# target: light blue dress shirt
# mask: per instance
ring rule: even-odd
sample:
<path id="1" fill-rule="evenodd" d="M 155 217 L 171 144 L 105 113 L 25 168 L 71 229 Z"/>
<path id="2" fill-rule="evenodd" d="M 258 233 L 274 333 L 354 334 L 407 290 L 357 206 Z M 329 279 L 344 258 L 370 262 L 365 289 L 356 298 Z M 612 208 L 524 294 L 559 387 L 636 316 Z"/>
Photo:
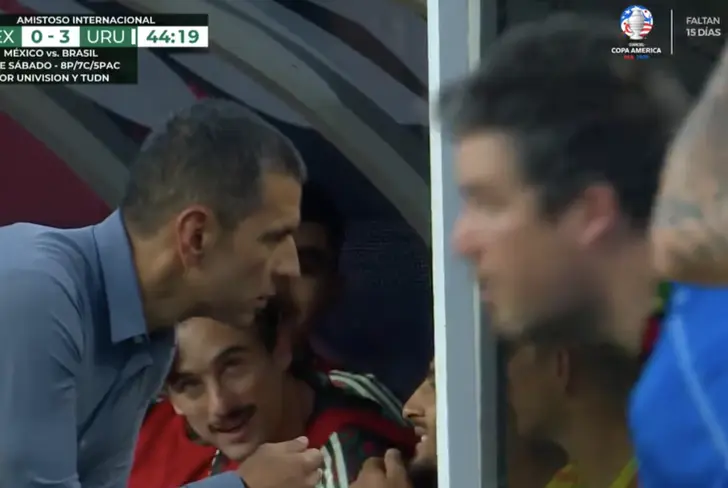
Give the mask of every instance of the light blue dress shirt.
<path id="1" fill-rule="evenodd" d="M 0 228 L 0 486 L 12 488 L 126 488 L 137 434 L 149 402 L 160 389 L 170 364 L 174 345 L 173 330 L 148 336 L 130 247 L 120 214 L 116 212 L 99 225 L 79 229 L 63 230 L 28 224 L 17 224 Z M 195 488 L 240 488 L 244 484 L 233 473 L 189 485 Z"/>

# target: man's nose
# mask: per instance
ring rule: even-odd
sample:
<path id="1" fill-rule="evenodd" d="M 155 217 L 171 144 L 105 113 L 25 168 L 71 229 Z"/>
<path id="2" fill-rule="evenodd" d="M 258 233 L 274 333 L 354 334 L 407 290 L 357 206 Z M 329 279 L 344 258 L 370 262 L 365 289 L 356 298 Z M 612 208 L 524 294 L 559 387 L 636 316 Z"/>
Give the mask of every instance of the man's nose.
<path id="1" fill-rule="evenodd" d="M 454 249 L 462 256 L 469 256 L 473 254 L 475 241 L 469 220 L 464 215 L 459 214 L 454 226 L 451 238 Z"/>
<path id="2" fill-rule="evenodd" d="M 208 413 L 212 419 L 223 417 L 229 412 L 229 403 L 228 398 L 229 396 L 225 390 L 218 385 L 213 385 L 208 388 Z"/>
<path id="3" fill-rule="evenodd" d="M 279 259 L 278 259 L 274 270 L 274 274 L 280 277 L 291 277 L 295 278 L 300 276 L 300 269 L 297 250 L 293 236 L 287 238 L 281 247 L 279 253 Z"/>
<path id="4" fill-rule="evenodd" d="M 402 412 L 403 417 L 407 419 L 411 420 L 415 418 L 423 416 L 424 412 L 420 405 L 418 401 L 419 391 L 419 387 L 418 390 L 414 392 L 411 398 L 404 404 Z"/>

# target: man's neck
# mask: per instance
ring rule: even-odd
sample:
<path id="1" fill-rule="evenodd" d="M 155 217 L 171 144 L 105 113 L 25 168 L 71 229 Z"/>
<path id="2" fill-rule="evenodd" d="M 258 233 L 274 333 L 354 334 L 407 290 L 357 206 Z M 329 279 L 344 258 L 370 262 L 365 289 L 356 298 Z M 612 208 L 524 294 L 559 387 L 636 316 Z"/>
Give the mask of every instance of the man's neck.
<path id="1" fill-rule="evenodd" d="M 181 281 L 172 276 L 174 254 L 167 252 L 160 252 L 163 247 L 152 239 L 148 240 L 141 239 L 129 233 L 129 238 L 131 244 L 137 279 L 146 320 L 149 333 L 176 325 L 184 317 L 184 312 L 180 308 L 178 303 L 180 290 L 175 290 L 173 284 Z"/>
<path id="2" fill-rule="evenodd" d="M 560 443 L 567 453 L 571 464 L 575 466 L 584 487 L 591 488 L 608 488 L 615 480 L 622 470 L 633 457 L 633 452 L 625 415 L 619 413 L 616 408 L 613 412 L 606 412 L 598 407 L 587 416 L 577 415 L 573 416 L 561 439 Z"/>
<path id="3" fill-rule="evenodd" d="M 316 394 L 313 387 L 304 381 L 289 375 L 285 381 L 283 391 L 283 397 L 284 413 L 281 425 L 276 438 L 280 442 L 289 440 L 306 434 L 306 430 L 311 416 L 313 414 Z"/>
<path id="4" fill-rule="evenodd" d="M 564 453 L 556 446 L 546 446 L 529 444 L 521 439 L 516 439 L 516 445 L 508 452 L 508 487 L 513 488 L 526 488 L 546 486 L 558 469 L 562 468 L 564 464 Z"/>
<path id="5" fill-rule="evenodd" d="M 646 241 L 633 239 L 624 245 L 623 249 L 615 259 L 605 263 L 603 270 L 604 281 L 603 285 L 607 296 L 608 321 L 606 325 L 611 337 L 621 346 L 635 355 L 639 355 L 642 351 L 643 336 L 647 321 L 654 309 L 657 286 L 656 276 L 649 265 L 650 260 Z"/>

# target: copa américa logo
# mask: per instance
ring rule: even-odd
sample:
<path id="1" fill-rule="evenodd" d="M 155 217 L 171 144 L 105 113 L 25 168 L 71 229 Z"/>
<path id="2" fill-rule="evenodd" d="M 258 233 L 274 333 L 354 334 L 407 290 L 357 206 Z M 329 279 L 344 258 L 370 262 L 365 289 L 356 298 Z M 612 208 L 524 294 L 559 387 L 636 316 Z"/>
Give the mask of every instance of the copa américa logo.
<path id="1" fill-rule="evenodd" d="M 630 40 L 639 41 L 644 40 L 651 31 L 654 24 L 653 14 L 647 9 L 640 5 L 633 5 L 628 7 L 622 12 L 620 20 L 621 30 Z"/>
<path id="2" fill-rule="evenodd" d="M 654 19 L 652 13 L 646 7 L 639 5 L 630 5 L 622 13 L 620 19 L 620 28 L 624 35 L 629 39 L 629 43 L 627 47 L 616 47 L 612 48 L 612 53 L 621 55 L 626 59 L 648 59 L 653 56 L 662 54 L 661 48 L 646 45 L 645 40 L 652 30 L 654 25 Z"/>

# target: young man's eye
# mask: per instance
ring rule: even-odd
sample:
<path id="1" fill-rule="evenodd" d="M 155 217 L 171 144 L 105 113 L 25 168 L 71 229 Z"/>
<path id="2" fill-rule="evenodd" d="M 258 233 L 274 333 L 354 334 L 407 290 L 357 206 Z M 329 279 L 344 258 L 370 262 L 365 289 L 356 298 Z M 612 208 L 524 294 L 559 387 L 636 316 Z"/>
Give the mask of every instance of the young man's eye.
<path id="1" fill-rule="evenodd" d="M 180 393 L 184 393 L 199 384 L 197 381 L 189 379 L 182 379 L 184 380 L 179 380 L 172 385 L 172 389 Z"/>

